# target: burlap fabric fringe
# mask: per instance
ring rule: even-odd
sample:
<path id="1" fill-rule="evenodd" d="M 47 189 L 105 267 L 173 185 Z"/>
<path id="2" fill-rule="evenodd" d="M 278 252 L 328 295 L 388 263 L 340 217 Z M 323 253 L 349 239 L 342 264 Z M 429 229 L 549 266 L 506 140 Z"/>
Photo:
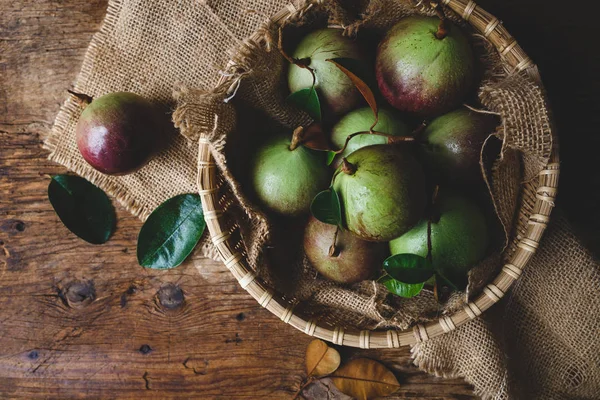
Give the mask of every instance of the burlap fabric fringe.
<path id="1" fill-rule="evenodd" d="M 337 7 L 335 1 L 326 9 L 308 8 L 303 1 L 292 6 L 282 1 L 258 1 L 200 2 L 185 0 L 173 4 L 159 0 L 144 2 L 121 0 L 110 2 L 103 27 L 91 43 L 74 90 L 96 96 L 116 90 L 135 91 L 167 106 L 178 106 L 173 118 L 186 138 L 173 133 L 168 145 L 147 167 L 127 177 L 106 177 L 87 167 L 75 147 L 74 128 L 81 109 L 73 99 L 67 99 L 46 142 L 52 158 L 102 187 L 130 211 L 144 219 L 159 203 L 176 194 L 196 191 L 196 146 L 192 144 L 201 134 L 211 138 L 213 154 L 220 169 L 220 204 L 232 218 L 230 231 L 238 235 L 238 246 L 264 280 L 277 283 L 282 272 L 268 264 L 263 250 L 274 227 L 254 204 L 248 200 L 235 172 L 245 157 L 231 158 L 248 138 L 246 121 L 260 121 L 265 114 L 282 126 L 292 127 L 308 119 L 288 108 L 283 100 L 285 93 L 282 77 L 285 65 L 273 47 L 277 32 L 266 23 L 269 17 L 286 5 L 297 10 L 290 24 L 318 20 L 325 13 L 352 35 L 363 29 L 384 29 L 404 14 L 420 11 L 404 2 L 386 1 L 362 2 L 359 8 L 350 11 Z M 600 331 L 600 275 L 597 264 L 575 239 L 560 218 L 508 299 L 508 307 L 497 305 L 491 311 L 451 333 L 413 348 L 416 363 L 427 371 L 444 375 L 461 375 L 475 385 L 476 392 L 487 398 L 597 398 L 599 394 L 600 348 L 592 333 Z M 483 106 L 502 115 L 503 124 L 498 133 L 505 141 L 504 158 L 496 163 L 491 181 L 499 218 L 515 239 L 523 228 L 523 218 L 514 210 L 526 207 L 530 201 L 525 180 L 540 169 L 551 149 L 551 132 L 542 89 L 525 75 L 507 75 L 491 70 L 478 94 Z M 418 300 L 387 302 L 384 290 L 370 281 L 347 289 L 315 278 L 314 271 L 299 256 L 292 270 L 301 285 L 284 288 L 290 295 L 303 300 L 306 312 L 325 313 L 333 320 L 368 326 L 407 326 L 435 311 L 436 305 L 427 294 Z M 471 279 L 474 292 L 500 264 L 491 259 Z M 213 88 L 221 73 L 234 76 L 233 84 Z M 265 34 L 259 43 L 243 41 L 258 28 Z M 465 300 L 456 295 L 445 306 L 449 311 Z M 213 257 L 212 247 L 204 242 L 202 253 Z M 260 110 L 260 116 L 251 117 L 254 111 L 243 112 L 239 109 Z"/>

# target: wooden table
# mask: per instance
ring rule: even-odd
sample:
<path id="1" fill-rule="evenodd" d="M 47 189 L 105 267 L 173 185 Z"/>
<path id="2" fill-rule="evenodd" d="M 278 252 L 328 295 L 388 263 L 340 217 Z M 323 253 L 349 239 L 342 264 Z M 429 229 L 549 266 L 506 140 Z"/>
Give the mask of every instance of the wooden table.
<path id="1" fill-rule="evenodd" d="M 81 242 L 62 225 L 47 200 L 48 175 L 66 172 L 64 168 L 47 161 L 41 144 L 80 67 L 86 47 L 105 14 L 106 0 L 0 0 L 0 398 L 292 398 L 303 378 L 303 355 L 310 338 L 283 323 L 263 309 L 241 288 L 222 265 L 195 255 L 180 268 L 163 272 L 145 269 L 137 265 L 135 251 L 140 221 L 118 208 L 118 230 L 107 244 L 100 247 Z M 599 136 L 590 134 L 598 125 L 597 101 L 589 101 L 598 91 L 598 79 L 586 81 L 599 68 L 586 43 L 593 39 L 593 23 L 587 24 L 573 12 L 540 0 L 528 1 L 527 9 L 517 0 L 501 2 L 481 1 L 482 5 L 509 23 L 512 32 L 540 65 L 562 128 L 570 128 L 563 142 L 564 177 L 562 185 L 569 189 L 562 200 L 574 221 L 588 220 L 599 195 L 567 181 L 581 170 L 594 167 L 592 155 L 598 153 Z M 441 379 L 424 374 L 412 366 L 408 348 L 394 351 L 359 351 L 394 368 L 403 386 L 395 398 L 446 399 L 473 399 L 471 387 L 459 379 Z M 529 24 L 539 12 L 543 16 L 532 30 Z M 591 243 L 598 244 L 598 234 L 586 236 Z M 582 153 L 571 150 L 587 140 Z M 591 223 L 577 225 L 584 231 L 590 231 Z M 600 222 L 592 213 L 592 222 Z"/>

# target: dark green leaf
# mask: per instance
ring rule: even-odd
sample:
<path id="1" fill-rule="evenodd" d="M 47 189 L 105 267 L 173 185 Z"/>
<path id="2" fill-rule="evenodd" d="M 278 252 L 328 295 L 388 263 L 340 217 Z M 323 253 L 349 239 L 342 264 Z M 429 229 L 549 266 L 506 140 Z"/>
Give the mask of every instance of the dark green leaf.
<path id="1" fill-rule="evenodd" d="M 52 178 L 48 187 L 48 194 L 49 200 L 62 222 L 69 230 L 82 239 L 93 244 L 102 244 L 108 240 L 115 227 L 115 212 L 107 195 L 100 189 L 81 177 L 70 175 L 57 175 Z"/>
<path id="2" fill-rule="evenodd" d="M 384 261 L 383 266 L 384 270 L 393 278 L 404 283 L 413 284 L 426 282 L 434 273 L 434 270 L 430 262 L 426 258 L 413 254 L 398 254 L 389 257 Z"/>
<path id="3" fill-rule="evenodd" d="M 287 97 L 286 101 L 290 102 L 306 112 L 313 120 L 317 121 L 321 121 L 321 110 L 320 101 L 317 93 L 314 87 L 302 89 L 293 93 Z"/>
<path id="4" fill-rule="evenodd" d="M 398 281 L 394 279 L 388 275 L 386 275 L 379 279 L 379 282 L 383 284 L 390 292 L 401 297 L 409 298 L 415 296 L 421 292 L 425 283 L 409 284 Z"/>
<path id="5" fill-rule="evenodd" d="M 459 290 L 459 286 L 465 287 L 466 285 L 465 280 L 466 282 L 466 276 L 463 282 L 453 282 L 445 277 L 439 270 L 437 271 L 436 272 L 436 285 L 446 286 L 450 288 L 451 290 L 455 291 Z"/>
<path id="6" fill-rule="evenodd" d="M 142 227 L 138 236 L 137 255 L 139 264 L 145 267 L 157 269 L 166 269 L 175 267 L 182 263 L 192 251 L 200 239 L 205 228 L 205 224 L 200 197 L 196 194 L 181 194 L 166 201 L 153 211 Z"/>
<path id="7" fill-rule="evenodd" d="M 339 197 L 336 191 L 331 188 L 317 194 L 313 200 L 311 206 L 311 212 L 315 218 L 324 223 L 335 225 L 341 225 L 341 209 Z"/>
<path id="8" fill-rule="evenodd" d="M 331 165 L 335 158 L 337 154 L 333 151 L 328 151 L 327 154 L 327 165 Z"/>

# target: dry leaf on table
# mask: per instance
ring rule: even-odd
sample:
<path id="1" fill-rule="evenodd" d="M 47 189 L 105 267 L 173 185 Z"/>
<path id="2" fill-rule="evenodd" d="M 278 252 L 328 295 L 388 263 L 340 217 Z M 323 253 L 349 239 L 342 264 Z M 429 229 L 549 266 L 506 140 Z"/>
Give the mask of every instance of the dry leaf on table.
<path id="1" fill-rule="evenodd" d="M 331 379 L 335 386 L 342 392 L 359 400 L 364 400 L 387 396 L 398 390 L 400 386 L 395 376 L 389 369 L 379 362 L 365 358 L 359 358 L 350 361 L 340 368 Z"/>
<path id="2" fill-rule="evenodd" d="M 306 353 L 306 370 L 308 375 L 318 377 L 328 375 L 336 371 L 341 362 L 340 355 L 337 350 L 328 346 L 323 340 L 315 339 L 308 345 Z"/>
<path id="3" fill-rule="evenodd" d="M 300 399 L 311 400 L 354 400 L 353 398 L 341 392 L 331 381 L 331 379 L 326 377 L 312 381 L 312 383 L 302 390 Z"/>

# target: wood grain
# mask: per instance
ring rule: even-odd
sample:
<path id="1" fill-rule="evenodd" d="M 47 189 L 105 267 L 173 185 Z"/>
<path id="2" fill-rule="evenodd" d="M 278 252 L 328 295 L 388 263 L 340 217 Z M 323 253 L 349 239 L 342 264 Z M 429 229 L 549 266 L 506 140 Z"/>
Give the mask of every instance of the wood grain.
<path id="1" fill-rule="evenodd" d="M 118 207 L 118 229 L 108 243 L 102 246 L 90 245 L 78 239 L 64 228 L 48 203 L 46 193 L 49 175 L 66 172 L 64 168 L 48 162 L 41 145 L 65 96 L 65 91 L 74 82 L 89 41 L 98 28 L 106 8 L 106 0 L 22 0 L 16 1 L 0 0 L 0 183 L 0 398 L 292 398 L 303 378 L 304 352 L 310 338 L 281 322 L 259 306 L 244 292 L 221 264 L 194 255 L 183 266 L 171 271 L 147 270 L 137 265 L 135 254 L 136 239 L 141 223 Z M 470 386 L 460 380 L 435 378 L 418 371 L 411 363 L 408 349 L 390 351 L 360 351 L 361 355 L 380 359 L 397 372 L 403 388 L 394 398 L 447 399 L 473 398 Z"/>

